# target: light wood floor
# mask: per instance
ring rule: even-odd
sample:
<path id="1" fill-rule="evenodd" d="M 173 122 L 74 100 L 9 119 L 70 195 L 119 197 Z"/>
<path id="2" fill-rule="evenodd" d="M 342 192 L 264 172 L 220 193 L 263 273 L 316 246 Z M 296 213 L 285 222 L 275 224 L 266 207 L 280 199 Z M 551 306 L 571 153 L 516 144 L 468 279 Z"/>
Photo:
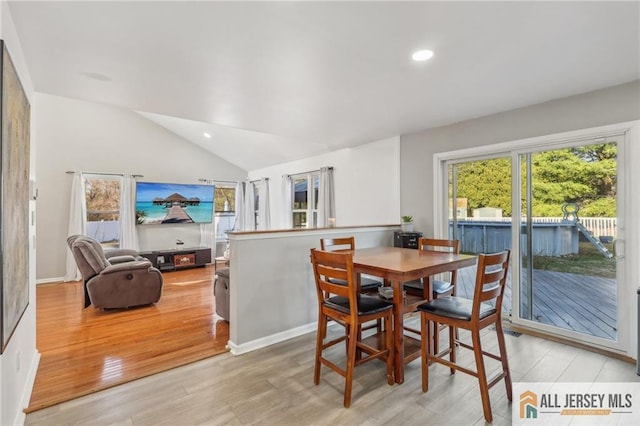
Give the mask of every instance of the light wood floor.
<path id="1" fill-rule="evenodd" d="M 304 425 L 308 424 L 323 425 L 472 425 L 485 423 L 476 378 L 460 373 L 450 376 L 448 368 L 438 365 L 430 367 L 430 388 L 427 394 L 421 392 L 419 359 L 407 366 L 405 382 L 401 385 L 386 385 L 384 363 L 372 362 L 356 367 L 351 409 L 342 408 L 343 378 L 323 367 L 319 386 L 313 385 L 313 361 L 315 333 L 310 333 L 257 351 L 235 357 L 227 353 L 161 373 L 26 415 L 26 425 L 201 425 Z M 556 382 L 621 382 L 640 381 L 635 372 L 635 365 L 594 353 L 535 337 L 505 335 L 513 381 Z M 490 390 L 495 425 L 511 425 L 511 405 L 506 398 L 504 385 L 498 384 Z M 487 329 L 485 333 L 484 348 L 493 351 L 496 345 L 495 332 Z M 472 366 L 473 360 L 471 352 L 461 350 L 459 360 Z M 344 357 L 344 348 L 339 346 L 334 354 L 337 360 Z M 335 326 L 330 333 L 341 332 Z"/>
<path id="2" fill-rule="evenodd" d="M 214 269 L 210 266 L 162 274 L 164 278 L 163 294 L 158 304 L 133 309 L 105 311 L 92 308 L 83 309 L 83 289 L 81 283 L 56 283 L 37 286 L 37 346 L 41 357 L 29 406 L 26 412 L 37 410 L 84 395 L 225 352 L 229 336 L 228 323 L 214 317 L 213 281 Z"/>

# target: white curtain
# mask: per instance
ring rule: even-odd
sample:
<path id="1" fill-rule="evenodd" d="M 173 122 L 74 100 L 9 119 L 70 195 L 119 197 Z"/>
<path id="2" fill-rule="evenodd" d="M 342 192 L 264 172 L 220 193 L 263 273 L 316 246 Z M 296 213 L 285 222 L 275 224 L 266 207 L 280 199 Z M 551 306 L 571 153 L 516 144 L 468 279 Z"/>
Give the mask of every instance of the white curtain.
<path id="1" fill-rule="evenodd" d="M 213 217 L 211 223 L 200 223 L 200 247 L 211 247 L 212 256 L 215 258 L 217 256 L 216 249 L 216 230 L 215 217 Z"/>
<path id="2" fill-rule="evenodd" d="M 86 204 L 84 184 L 84 176 L 80 173 L 74 173 L 71 190 L 71 194 L 69 214 L 68 232 L 68 236 L 79 234 L 86 235 Z M 64 278 L 64 282 L 73 281 L 81 281 L 82 277 L 76 263 L 71 251 L 67 248 L 66 255 L 66 270 Z"/>
<path id="3" fill-rule="evenodd" d="M 244 224 L 244 191 L 242 182 L 238 182 L 236 186 L 235 197 L 235 222 L 234 231 L 245 231 Z"/>
<path id="4" fill-rule="evenodd" d="M 269 182 L 267 178 L 263 178 L 260 180 L 259 195 L 259 204 L 258 213 L 259 217 L 258 222 L 258 230 L 267 230 L 271 229 L 270 207 L 269 190 Z"/>
<path id="5" fill-rule="evenodd" d="M 292 202 L 293 190 L 293 183 L 292 179 L 290 175 L 284 175 L 282 178 L 282 185 L 281 189 L 282 193 L 282 203 L 280 211 L 280 221 L 282 229 L 289 229 L 293 228 L 293 223 L 292 210 L 293 206 Z"/>
<path id="6" fill-rule="evenodd" d="M 318 209 L 317 226 L 318 228 L 329 227 L 330 223 L 329 219 L 332 218 L 331 226 L 335 226 L 335 203 L 334 188 L 333 169 L 329 167 L 322 167 L 320 170 L 320 177 L 318 191 Z"/>
<path id="7" fill-rule="evenodd" d="M 245 188 L 244 216 L 244 231 L 254 231 L 256 227 L 255 212 L 255 195 L 254 184 L 248 181 L 247 182 Z"/>
<path id="8" fill-rule="evenodd" d="M 215 204 L 215 199 L 213 211 L 212 218 L 210 223 L 200 223 L 200 246 L 205 247 L 210 247 L 211 249 L 212 257 L 216 258 L 216 229 Z M 215 186 L 213 192 L 215 195 Z"/>
<path id="9" fill-rule="evenodd" d="M 136 196 L 136 183 L 135 179 L 132 175 L 126 174 L 122 176 L 121 185 L 120 210 L 120 248 L 129 249 L 139 251 L 139 245 L 136 224 L 136 208 L 135 204 Z"/>

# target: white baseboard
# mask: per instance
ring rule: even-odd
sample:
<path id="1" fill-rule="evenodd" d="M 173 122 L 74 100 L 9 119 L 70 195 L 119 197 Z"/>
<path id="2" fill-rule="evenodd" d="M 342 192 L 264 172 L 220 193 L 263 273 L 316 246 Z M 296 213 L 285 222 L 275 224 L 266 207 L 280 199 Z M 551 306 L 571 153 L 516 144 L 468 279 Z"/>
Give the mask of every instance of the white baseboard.
<path id="1" fill-rule="evenodd" d="M 62 282 L 64 281 L 64 277 L 53 277 L 55 278 L 51 278 L 37 279 L 35 282 L 36 285 L 43 284 L 51 283 L 56 282 Z"/>
<path id="2" fill-rule="evenodd" d="M 25 388 L 21 398 L 21 404 L 20 406 L 26 409 L 29 405 L 32 393 L 41 356 L 40 352 L 36 351 L 31 361 Z M 26 419 L 26 415 L 24 410 L 20 410 L 17 414 L 13 424 L 16 425 L 24 425 Z"/>
<path id="3" fill-rule="evenodd" d="M 317 322 L 313 322 L 293 329 L 288 330 L 258 339 L 238 345 L 229 340 L 227 345 L 232 355 L 239 355 L 253 351 L 305 334 L 312 332 L 317 330 Z"/>

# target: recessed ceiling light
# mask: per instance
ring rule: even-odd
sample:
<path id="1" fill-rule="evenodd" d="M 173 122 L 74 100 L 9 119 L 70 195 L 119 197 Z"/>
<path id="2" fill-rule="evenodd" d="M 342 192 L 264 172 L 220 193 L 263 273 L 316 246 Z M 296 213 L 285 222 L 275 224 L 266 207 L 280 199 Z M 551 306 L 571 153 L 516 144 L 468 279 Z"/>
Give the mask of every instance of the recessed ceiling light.
<path id="1" fill-rule="evenodd" d="M 211 134 L 210 134 L 206 132 L 204 132 L 203 135 L 205 138 L 211 138 Z"/>
<path id="2" fill-rule="evenodd" d="M 425 61 L 431 58 L 434 54 L 434 52 L 430 50 L 419 50 L 415 52 L 414 52 L 411 58 L 415 61 Z"/>

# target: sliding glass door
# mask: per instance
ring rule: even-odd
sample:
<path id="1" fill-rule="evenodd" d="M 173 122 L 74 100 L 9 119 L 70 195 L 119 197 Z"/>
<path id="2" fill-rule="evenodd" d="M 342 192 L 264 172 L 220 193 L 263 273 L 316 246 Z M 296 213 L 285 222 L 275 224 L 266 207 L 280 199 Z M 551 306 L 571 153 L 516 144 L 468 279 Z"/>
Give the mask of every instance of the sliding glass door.
<path id="1" fill-rule="evenodd" d="M 602 339 L 617 342 L 618 318 L 618 265 L 622 260 L 616 259 L 614 247 L 618 236 L 617 222 L 618 203 L 617 190 L 619 182 L 617 162 L 619 146 L 617 138 L 612 137 L 602 141 L 587 140 L 567 147 L 517 154 L 519 193 L 519 293 L 518 318 L 541 325 L 545 328 L 556 328 L 572 335 L 579 334 L 582 340 Z"/>
<path id="2" fill-rule="evenodd" d="M 620 255 L 624 239 L 621 213 L 624 198 L 619 196 L 625 184 L 618 160 L 624 154 L 624 134 L 618 133 L 606 137 L 559 140 L 500 147 L 495 153 L 485 152 L 480 156 L 454 155 L 439 162 L 443 194 L 446 203 L 436 214 L 443 225 L 441 236 L 461 240 L 461 252 L 475 254 L 512 249 L 512 260 L 504 303 L 505 315 L 515 323 L 593 345 L 619 349 L 622 328 L 629 329 L 628 323 L 620 318 L 620 305 L 629 306 L 628 300 L 623 299 L 619 286 L 624 269 L 624 256 Z M 458 275 L 459 295 L 468 296 L 472 294 L 474 269 L 469 268 Z"/>
<path id="3" fill-rule="evenodd" d="M 512 228 L 511 224 L 512 204 L 511 189 L 512 177 L 510 156 L 500 156 L 493 158 L 475 159 L 452 162 L 447 166 L 448 182 L 448 238 L 460 240 L 461 253 L 469 254 L 492 253 L 512 248 Z M 457 281 L 457 294 L 472 299 L 475 280 L 475 267 L 468 267 L 458 272 Z M 511 307 L 511 286 L 508 286 L 503 303 L 504 310 L 509 311 Z"/>

